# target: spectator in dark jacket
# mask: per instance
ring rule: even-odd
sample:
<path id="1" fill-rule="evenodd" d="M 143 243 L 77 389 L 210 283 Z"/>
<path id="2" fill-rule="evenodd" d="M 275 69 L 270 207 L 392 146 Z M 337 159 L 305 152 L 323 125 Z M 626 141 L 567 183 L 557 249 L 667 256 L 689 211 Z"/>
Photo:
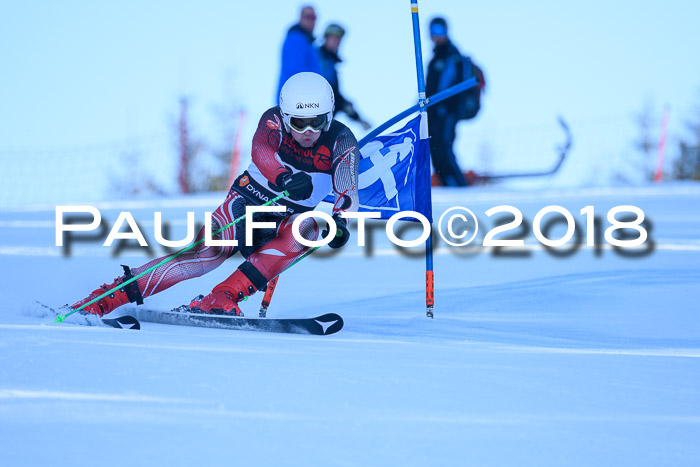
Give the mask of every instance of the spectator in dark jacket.
<path id="1" fill-rule="evenodd" d="M 371 125 L 361 118 L 355 109 L 352 103 L 343 96 L 339 90 L 339 83 L 336 65 L 342 61 L 338 55 L 338 50 L 345 31 L 339 24 L 330 24 L 326 29 L 324 42 L 320 49 L 321 69 L 321 73 L 331 85 L 335 96 L 335 107 L 336 111 L 342 111 L 351 119 L 357 122 L 366 130 L 371 129 Z"/>
<path id="2" fill-rule="evenodd" d="M 431 160 L 443 186 L 466 186 L 467 182 L 457 162 L 453 147 L 455 136 L 456 124 L 458 120 L 458 96 L 454 96 L 442 102 L 428 108 Z M 430 22 L 430 33 L 434 46 L 434 55 L 429 63 L 426 82 L 426 96 L 431 96 L 456 84 L 463 80 L 462 55 L 450 40 L 447 34 L 447 24 L 445 18 L 437 17 Z"/>
<path id="3" fill-rule="evenodd" d="M 313 31 L 315 26 L 316 18 L 315 9 L 311 6 L 304 6 L 301 10 L 299 22 L 291 27 L 288 31 L 282 49 L 282 54 L 280 78 L 275 99 L 276 103 L 282 86 L 290 77 L 300 72 L 313 72 L 321 75 L 321 68 L 318 50 L 313 46 L 314 40 Z"/>

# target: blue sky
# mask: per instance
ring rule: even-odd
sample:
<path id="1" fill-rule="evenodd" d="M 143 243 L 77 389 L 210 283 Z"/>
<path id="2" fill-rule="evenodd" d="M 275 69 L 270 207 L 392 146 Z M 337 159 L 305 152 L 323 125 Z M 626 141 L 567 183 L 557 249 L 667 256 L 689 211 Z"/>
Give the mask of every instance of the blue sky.
<path id="1" fill-rule="evenodd" d="M 95 159 L 127 144 L 138 148 L 155 166 L 170 167 L 175 154 L 171 125 L 178 113 L 178 98 L 190 98 L 192 131 L 210 140 L 222 139 L 223 131 L 213 117 L 215 107 L 233 112 L 242 107 L 249 113 L 242 134 L 247 147 L 259 114 L 273 104 L 273 94 L 278 77 L 280 48 L 286 29 L 296 20 L 301 3 L 287 2 L 102 2 L 70 1 L 37 3 L 19 2 L 4 5 L 0 23 L 2 70 L 0 74 L 0 159 L 24 155 L 57 163 L 51 154 L 60 154 L 63 165 L 79 164 L 70 155 L 94 151 Z M 436 14 L 447 16 L 453 41 L 485 68 L 488 87 L 479 119 L 460 125 L 457 149 L 464 168 L 481 167 L 504 171 L 547 166 L 554 160 L 553 148 L 562 138 L 555 119 L 561 113 L 571 124 L 576 145 L 562 175 L 566 183 L 586 183 L 596 178 L 595 169 L 630 152 L 635 130 L 631 117 L 649 102 L 659 118 L 664 104 L 671 108 L 668 144 L 674 144 L 700 100 L 700 63 L 696 56 L 700 37 L 695 23 L 700 14 L 697 1 L 590 1 L 578 3 L 554 1 L 506 2 L 430 1 L 419 1 L 425 62 L 432 56 L 426 23 Z M 346 59 L 341 69 L 342 88 L 371 123 L 379 124 L 417 101 L 409 1 L 359 1 L 351 2 L 317 1 L 317 36 L 329 22 L 340 22 L 349 30 L 339 53 Z"/>

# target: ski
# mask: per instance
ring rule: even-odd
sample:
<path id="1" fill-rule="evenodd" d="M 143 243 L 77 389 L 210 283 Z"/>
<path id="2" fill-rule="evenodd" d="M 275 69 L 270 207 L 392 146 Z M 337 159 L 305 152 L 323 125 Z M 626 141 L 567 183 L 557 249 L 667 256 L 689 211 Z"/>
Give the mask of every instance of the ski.
<path id="1" fill-rule="evenodd" d="M 344 324 L 342 317 L 334 313 L 328 313 L 312 318 L 248 318 L 229 315 L 198 313 L 183 311 L 160 311 L 144 309 L 134 311 L 140 321 L 153 323 L 240 330 L 319 335 L 328 335 L 333 334 L 341 330 Z"/>

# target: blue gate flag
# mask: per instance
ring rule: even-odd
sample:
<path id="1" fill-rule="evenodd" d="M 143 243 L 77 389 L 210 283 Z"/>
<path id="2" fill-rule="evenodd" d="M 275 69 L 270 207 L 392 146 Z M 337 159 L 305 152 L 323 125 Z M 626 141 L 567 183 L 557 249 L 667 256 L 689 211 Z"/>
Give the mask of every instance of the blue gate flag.
<path id="1" fill-rule="evenodd" d="M 387 219 L 401 211 L 415 211 L 421 213 L 432 223 L 432 211 L 430 177 L 430 162 L 428 140 L 420 138 L 420 115 L 409 121 L 402 129 L 385 135 L 378 136 L 360 148 L 361 157 L 359 163 L 359 211 L 381 213 L 381 219 Z M 333 199 L 325 198 L 332 203 Z"/>

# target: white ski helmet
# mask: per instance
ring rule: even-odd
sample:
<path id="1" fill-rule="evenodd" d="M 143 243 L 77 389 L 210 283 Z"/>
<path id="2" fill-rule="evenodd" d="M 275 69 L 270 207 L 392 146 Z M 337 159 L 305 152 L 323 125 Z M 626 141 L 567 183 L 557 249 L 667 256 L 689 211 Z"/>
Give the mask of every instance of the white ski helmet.
<path id="1" fill-rule="evenodd" d="M 310 129 L 315 132 L 329 129 L 333 118 L 334 104 L 334 95 L 331 87 L 327 80 L 317 73 L 309 72 L 302 72 L 294 75 L 287 80 L 282 87 L 279 98 L 280 107 L 286 132 L 291 132 L 292 128 L 299 133 Z"/>

